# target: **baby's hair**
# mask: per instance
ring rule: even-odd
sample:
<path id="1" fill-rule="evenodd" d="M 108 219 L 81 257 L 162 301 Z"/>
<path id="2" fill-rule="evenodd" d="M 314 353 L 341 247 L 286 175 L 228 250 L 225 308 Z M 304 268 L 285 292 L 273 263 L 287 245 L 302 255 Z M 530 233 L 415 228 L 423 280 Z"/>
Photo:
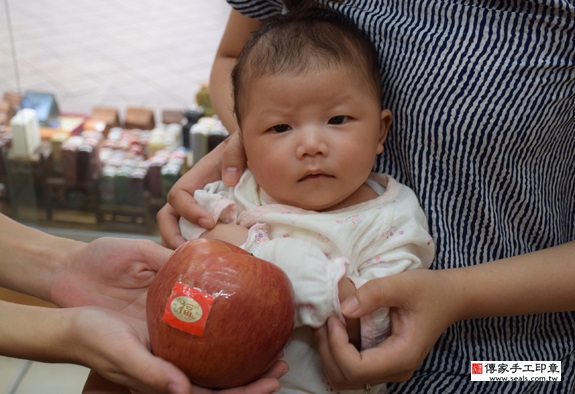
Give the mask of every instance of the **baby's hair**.
<path id="1" fill-rule="evenodd" d="M 296 75 L 303 72 L 316 71 L 341 66 L 351 67 L 364 76 L 365 89 L 372 92 L 381 103 L 381 87 L 380 72 L 376 49 L 368 37 L 350 21 L 343 16 L 323 9 L 307 9 L 300 12 L 292 12 L 265 20 L 257 30 L 250 36 L 238 58 L 232 73 L 234 108 L 237 121 L 241 126 L 242 93 L 251 82 L 265 76 L 284 73 Z"/>

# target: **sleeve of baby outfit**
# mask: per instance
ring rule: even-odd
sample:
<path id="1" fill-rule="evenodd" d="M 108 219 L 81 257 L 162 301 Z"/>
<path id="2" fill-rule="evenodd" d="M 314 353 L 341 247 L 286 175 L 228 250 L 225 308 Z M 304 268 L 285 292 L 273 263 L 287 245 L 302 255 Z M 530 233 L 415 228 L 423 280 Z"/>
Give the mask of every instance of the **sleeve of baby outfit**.
<path id="1" fill-rule="evenodd" d="M 293 286 L 296 300 L 296 327 L 306 326 L 319 327 L 324 324 L 328 317 L 333 314 L 337 314 L 341 319 L 340 305 L 338 297 L 338 282 L 344 276 L 348 262 L 345 258 L 329 259 L 320 248 L 305 240 L 292 238 L 279 238 L 270 240 L 267 235 L 268 231 L 267 225 L 257 224 L 250 229 L 247 241 L 242 247 L 262 259 L 273 263 L 281 268 L 288 276 Z"/>
<path id="2" fill-rule="evenodd" d="M 372 251 L 370 257 L 361 262 L 354 273 L 350 277 L 357 289 L 370 280 L 393 275 L 412 269 L 429 268 L 433 260 L 435 252 L 434 243 L 428 231 L 427 220 L 415 198 L 410 198 L 410 193 L 394 210 L 394 215 L 389 227 L 381 229 L 377 235 L 366 249 Z M 391 326 L 388 308 L 380 308 L 371 314 L 361 317 L 362 349 L 373 347 L 382 341 L 389 335 Z"/>
<path id="3" fill-rule="evenodd" d="M 236 202 L 231 197 L 230 189 L 219 182 L 208 184 L 204 190 L 198 190 L 194 192 L 194 198 L 199 206 L 212 215 L 215 223 L 219 222 L 224 223 L 235 223 L 237 218 Z M 199 238 L 206 230 L 206 229 L 193 223 L 182 217 L 179 221 L 180 230 L 183 237 L 187 240 Z"/>

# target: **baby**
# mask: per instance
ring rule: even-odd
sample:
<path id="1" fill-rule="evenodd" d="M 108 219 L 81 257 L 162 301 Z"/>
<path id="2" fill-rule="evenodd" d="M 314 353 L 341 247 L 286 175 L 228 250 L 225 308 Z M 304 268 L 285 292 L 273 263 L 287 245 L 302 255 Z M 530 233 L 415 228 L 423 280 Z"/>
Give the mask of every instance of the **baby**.
<path id="1" fill-rule="evenodd" d="M 200 237 L 217 238 L 237 244 L 259 257 L 272 262 L 285 270 L 294 286 L 297 304 L 296 327 L 284 353 L 291 370 L 282 378 L 282 393 L 328 393 L 334 390 L 324 375 L 319 355 L 314 348 L 313 328 L 323 326 L 328 316 L 335 314 L 341 318 L 340 302 L 370 279 L 396 274 L 406 270 L 430 267 L 434 254 L 434 245 L 428 230 L 426 218 L 413 192 L 387 175 L 372 173 L 374 160 L 382 150 L 392 118 L 391 111 L 381 108 L 380 73 L 375 50 L 368 38 L 351 23 L 326 11 L 313 10 L 293 16 L 289 14 L 265 21 L 246 44 L 232 73 L 235 113 L 246 155 L 248 168 L 235 188 L 226 187 L 221 181 L 213 183 L 194 193 L 195 200 L 214 216 L 218 225 L 208 231 L 183 219 L 180 223 L 182 234 L 188 239 Z M 362 349 L 372 347 L 385 339 L 390 329 L 389 310 L 381 309 L 356 321 L 346 321 L 351 343 Z M 385 392 L 384 384 L 372 388 L 372 392 Z"/>

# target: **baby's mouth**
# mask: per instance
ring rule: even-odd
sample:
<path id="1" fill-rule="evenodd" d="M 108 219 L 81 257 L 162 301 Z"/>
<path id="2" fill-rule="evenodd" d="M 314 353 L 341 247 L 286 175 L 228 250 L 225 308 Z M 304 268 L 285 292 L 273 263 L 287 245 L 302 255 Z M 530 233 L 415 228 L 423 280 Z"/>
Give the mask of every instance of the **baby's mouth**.
<path id="1" fill-rule="evenodd" d="M 332 178 L 334 177 L 330 175 L 320 171 L 312 171 L 307 173 L 298 181 L 312 180 L 324 178 Z"/>

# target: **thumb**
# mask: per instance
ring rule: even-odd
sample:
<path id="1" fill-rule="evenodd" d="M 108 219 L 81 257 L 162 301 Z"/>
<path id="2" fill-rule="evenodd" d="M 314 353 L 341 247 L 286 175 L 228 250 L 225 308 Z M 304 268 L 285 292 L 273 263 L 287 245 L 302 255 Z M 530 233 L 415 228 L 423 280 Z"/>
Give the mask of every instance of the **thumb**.
<path id="1" fill-rule="evenodd" d="M 149 387 L 165 391 L 171 394 L 191 394 L 192 390 L 191 384 L 185 374 L 169 362 L 162 360 L 156 360 L 158 361 L 154 367 L 147 370 L 150 374 L 143 380 Z"/>
<path id="2" fill-rule="evenodd" d="M 134 381 L 135 385 L 131 385 L 135 392 L 139 392 L 138 388 L 141 387 L 143 392 L 157 392 L 175 394 L 190 394 L 192 391 L 192 386 L 185 374 L 174 365 L 164 360 L 149 354 L 142 353 L 133 363 L 133 367 L 131 370 L 132 376 L 142 379 L 141 383 Z"/>
<path id="3" fill-rule="evenodd" d="M 174 250 L 161 246 L 154 242 L 149 240 L 142 240 L 142 250 L 144 253 L 145 259 L 156 272 L 165 264 L 172 254 L 173 254 Z"/>
<path id="4" fill-rule="evenodd" d="M 341 303 L 341 310 L 344 316 L 351 318 L 356 318 L 370 313 L 381 307 L 389 307 L 390 305 L 388 297 L 394 292 L 390 288 L 391 281 L 386 278 L 377 278 L 369 281 L 356 290 L 354 294 L 350 296 Z"/>
<path id="5" fill-rule="evenodd" d="M 238 183 L 240 178 L 246 167 L 246 157 L 244 147 L 238 131 L 230 136 L 225 147 L 222 162 L 222 181 L 227 186 L 234 186 Z"/>

